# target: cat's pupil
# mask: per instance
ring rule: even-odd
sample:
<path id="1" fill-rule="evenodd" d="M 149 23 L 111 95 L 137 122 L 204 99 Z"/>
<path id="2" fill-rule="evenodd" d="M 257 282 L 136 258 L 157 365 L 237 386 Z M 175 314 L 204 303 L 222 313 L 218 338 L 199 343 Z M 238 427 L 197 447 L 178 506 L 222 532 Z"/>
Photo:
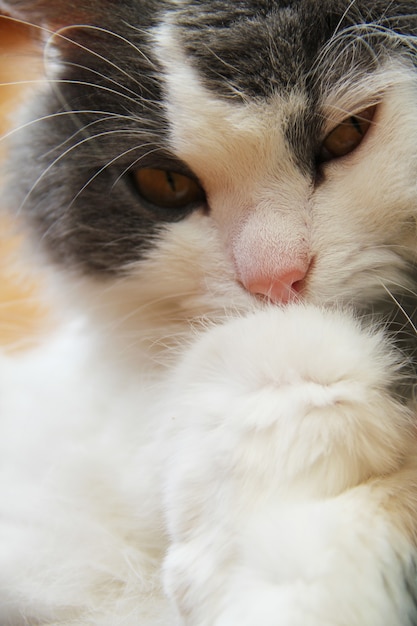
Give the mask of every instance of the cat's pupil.
<path id="1" fill-rule="evenodd" d="M 352 116 L 350 119 L 351 124 L 352 124 L 358 133 L 362 136 L 365 134 L 365 131 L 360 122 L 359 118 L 355 117 L 357 116 Z"/>
<path id="2" fill-rule="evenodd" d="M 171 172 L 169 171 L 168 171 L 164 174 L 166 174 L 166 178 L 169 185 L 173 193 L 175 193 L 177 192 L 175 179 Z"/>

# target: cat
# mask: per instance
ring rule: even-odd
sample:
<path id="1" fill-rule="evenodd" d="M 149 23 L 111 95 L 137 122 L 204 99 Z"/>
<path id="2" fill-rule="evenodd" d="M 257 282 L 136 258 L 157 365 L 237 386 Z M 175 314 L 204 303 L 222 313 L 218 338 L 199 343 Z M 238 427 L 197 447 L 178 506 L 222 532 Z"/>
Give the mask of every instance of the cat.
<path id="1" fill-rule="evenodd" d="M 9 135 L 3 200 L 28 232 L 33 262 L 44 264 L 53 296 L 63 311 L 60 323 L 34 350 L 0 357 L 0 626 L 417 626 L 417 469 L 414 388 L 416 378 L 417 196 L 417 15 L 415 2 L 347 0 L 144 0 L 98 1 L 0 0 L 1 12 L 36 27 L 42 40 L 46 71 L 18 115 L 18 128 Z"/>

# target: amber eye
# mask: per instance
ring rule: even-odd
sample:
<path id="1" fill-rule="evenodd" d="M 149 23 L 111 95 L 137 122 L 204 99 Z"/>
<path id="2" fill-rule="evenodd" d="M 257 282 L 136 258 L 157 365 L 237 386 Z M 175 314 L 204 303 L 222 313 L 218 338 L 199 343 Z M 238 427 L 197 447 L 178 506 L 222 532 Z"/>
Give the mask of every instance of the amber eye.
<path id="1" fill-rule="evenodd" d="M 134 172 L 134 180 L 139 194 L 148 202 L 157 207 L 165 209 L 183 209 L 195 204 L 204 202 L 205 198 L 204 192 L 200 185 L 193 179 L 189 177 L 178 173 L 174 171 L 160 169 L 144 168 Z"/>
<path id="2" fill-rule="evenodd" d="M 347 155 L 358 147 L 366 134 L 370 126 L 376 110 L 376 106 L 371 106 L 361 111 L 357 114 L 347 118 L 340 124 L 333 129 L 327 136 L 322 145 L 319 157 L 320 161 L 326 161 Z"/>

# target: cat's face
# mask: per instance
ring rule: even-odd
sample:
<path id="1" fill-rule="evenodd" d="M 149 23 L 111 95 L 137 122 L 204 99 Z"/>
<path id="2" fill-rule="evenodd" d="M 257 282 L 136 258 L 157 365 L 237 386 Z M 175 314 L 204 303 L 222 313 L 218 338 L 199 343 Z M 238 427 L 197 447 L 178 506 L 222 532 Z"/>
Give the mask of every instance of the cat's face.
<path id="1" fill-rule="evenodd" d="M 16 203 L 31 220 L 54 261 L 85 279 L 100 305 L 133 322 L 148 314 L 164 323 L 226 309 L 244 309 L 267 299 L 282 305 L 296 298 L 317 303 L 351 303 L 366 307 L 387 294 L 415 291 L 417 195 L 417 87 L 416 54 L 417 18 L 414 2 L 326 0 L 272 1 L 107 1 L 83 0 L 72 10 L 67 3 L 20 0 L 0 5 L 57 33 L 51 36 L 45 31 L 48 84 L 43 86 L 29 113 L 44 120 L 28 125 L 16 141 L 14 166 L 21 191 Z"/>

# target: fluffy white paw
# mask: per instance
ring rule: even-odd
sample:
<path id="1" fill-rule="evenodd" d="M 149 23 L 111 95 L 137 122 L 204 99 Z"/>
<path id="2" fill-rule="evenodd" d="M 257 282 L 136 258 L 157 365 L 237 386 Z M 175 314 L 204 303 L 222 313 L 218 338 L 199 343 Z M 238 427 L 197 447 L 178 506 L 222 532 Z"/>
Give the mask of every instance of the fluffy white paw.
<path id="1" fill-rule="evenodd" d="M 390 598 L 384 603 L 383 567 L 396 568 L 389 537 L 365 547 L 373 539 L 372 516 L 361 517 L 366 498 L 347 515 L 353 524 L 345 523 L 345 504 L 337 502 L 345 491 L 375 476 L 393 471 L 401 465 L 410 434 L 411 419 L 408 411 L 391 397 L 390 388 L 397 374 L 399 362 L 380 331 L 364 330 L 349 314 L 294 305 L 285 309 L 272 308 L 207 331 L 189 351 L 178 370 L 172 386 L 172 453 L 166 471 L 166 512 L 172 547 L 165 564 L 167 592 L 174 598 L 186 623 L 195 626 L 391 626 L 399 626 L 397 604 Z M 400 588 L 402 565 L 393 577 Z M 364 562 L 368 578 L 359 575 Z"/>
<path id="2" fill-rule="evenodd" d="M 236 625 L 245 626 L 409 626 L 416 624 L 417 612 L 416 548 L 393 522 L 371 483 L 348 491 L 335 498 L 298 502 L 287 502 L 287 506 L 264 508 L 254 513 L 251 520 L 242 520 L 242 526 L 238 531 L 239 557 L 230 573 L 228 590 L 222 600 L 225 610 L 220 613 L 216 626 Z"/>
<path id="3" fill-rule="evenodd" d="M 187 626 L 415 626 L 417 619 L 416 547 L 391 520 L 372 485 L 363 485 L 331 499 L 263 504 L 246 517 L 229 515 L 220 529 L 215 519 L 200 524 L 198 532 L 188 530 L 171 549 L 165 564 L 165 582 L 168 593 L 176 602 Z"/>
<path id="4" fill-rule="evenodd" d="M 311 489 L 318 488 L 322 494 L 337 493 L 371 476 L 391 471 L 397 467 L 409 435 L 411 421 L 408 412 L 392 398 L 390 388 L 398 372 L 397 356 L 388 349 L 386 340 L 381 332 L 364 330 L 349 314 L 296 305 L 285 309 L 272 308 L 209 330 L 189 352 L 177 373 L 174 383 L 173 401 L 179 434 L 177 445 L 183 445 L 198 450 L 197 464 L 201 465 L 206 446 L 211 465 L 219 449 L 236 463 L 240 450 L 248 470 L 252 464 L 268 473 L 268 481 L 287 484 L 292 481 L 307 480 Z"/>

